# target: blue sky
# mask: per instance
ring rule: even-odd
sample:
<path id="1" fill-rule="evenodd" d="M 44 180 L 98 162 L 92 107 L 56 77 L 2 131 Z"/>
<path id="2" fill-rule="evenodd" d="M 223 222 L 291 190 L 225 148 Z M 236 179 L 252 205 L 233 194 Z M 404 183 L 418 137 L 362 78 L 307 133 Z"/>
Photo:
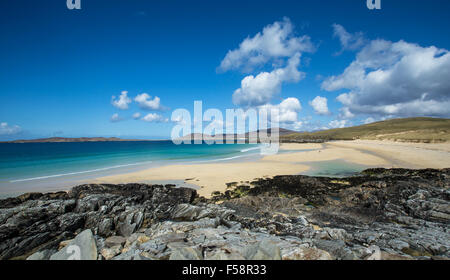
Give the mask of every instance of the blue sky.
<path id="1" fill-rule="evenodd" d="M 353 125 L 392 117 L 423 116 L 449 117 L 449 85 L 442 73 L 449 73 L 449 59 L 450 39 L 448 35 L 450 2 L 446 0 L 423 1 L 415 0 L 382 0 L 382 10 L 368 10 L 365 0 L 326 1 L 207 1 L 81 0 L 82 10 L 67 10 L 65 0 L 6 0 L 0 2 L 0 97 L 0 140 L 42 137 L 117 136 L 127 138 L 167 138 L 174 123 L 164 121 L 176 107 L 192 110 L 194 100 L 202 100 L 204 108 L 217 108 L 221 110 L 246 106 L 278 105 L 288 98 L 296 98 L 301 104 L 301 109 L 295 106 L 287 108 L 297 113 L 296 120 L 288 120 L 284 126 L 299 130 L 310 130 Z M 313 50 L 296 50 L 285 56 L 266 56 L 266 61 L 249 70 L 239 66 L 226 70 L 219 67 L 229 51 L 238 50 L 241 43 L 247 38 L 251 38 L 277 23 L 283 28 L 292 27 L 287 39 L 308 37 Z M 241 87 L 241 81 L 248 76 L 284 68 L 295 53 L 302 55 L 296 68 L 305 77 L 280 82 L 280 89 L 268 97 L 263 103 L 233 101 L 233 93 Z M 140 108 L 134 98 L 143 93 L 161 98 L 156 110 Z M 359 65 L 354 73 L 366 72 L 360 81 L 351 83 L 351 78 L 342 75 L 352 62 Z M 308 104 L 318 96 L 327 99 L 327 113 L 319 114 Z M 131 101 L 125 110 L 112 105 L 112 96 L 119 96 L 124 90 Z M 371 85 L 369 72 L 380 73 L 385 82 L 373 86 L 375 94 L 366 88 Z M 424 69 L 406 74 L 398 69 L 415 67 L 423 60 Z M 394 56 L 396 60 L 373 65 L 375 57 Z M 388 42 L 379 53 L 372 52 L 377 42 Z M 424 81 L 409 88 L 408 81 Z M 337 24 L 345 30 L 339 33 L 333 24 Z M 134 113 L 140 113 L 140 118 L 132 119 Z M 111 119 L 114 114 L 118 114 L 117 122 Z M 346 35 L 349 40 L 346 45 L 342 40 Z M 141 119 L 152 113 L 147 122 Z M 369 52 L 372 56 L 361 58 Z"/>

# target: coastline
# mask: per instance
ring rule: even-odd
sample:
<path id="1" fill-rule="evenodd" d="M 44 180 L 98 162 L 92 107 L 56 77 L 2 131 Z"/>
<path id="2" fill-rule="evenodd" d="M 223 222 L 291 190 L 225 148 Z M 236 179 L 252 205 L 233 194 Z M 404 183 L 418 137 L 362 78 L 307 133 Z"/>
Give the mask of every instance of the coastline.
<path id="1" fill-rule="evenodd" d="M 450 167 L 450 143 L 424 144 L 374 140 L 355 140 L 353 141 L 336 141 L 319 144 L 286 143 L 281 145 L 280 149 L 290 152 L 267 156 L 250 162 L 204 163 L 177 164 L 151 168 L 135 172 L 101 177 L 89 182 L 100 184 L 104 183 L 117 184 L 134 182 L 139 183 L 150 183 L 160 181 L 178 180 L 200 187 L 197 191 L 199 195 L 209 198 L 214 191 L 224 192 L 227 188 L 227 183 L 248 184 L 258 178 L 269 178 L 279 175 L 289 175 L 306 174 L 311 168 L 311 162 L 322 163 L 333 161 L 342 161 L 367 167 L 402 168 L 420 169 L 425 168 L 445 168 Z"/>
<path id="2" fill-rule="evenodd" d="M 210 199 L 199 197 L 197 192 L 191 188 L 175 188 L 171 185 L 126 184 L 120 185 L 99 185 L 93 184 L 77 186 L 68 192 L 28 194 L 1 201 L 2 230 L 0 234 L 0 260 L 61 260 L 74 259 L 68 250 L 72 245 L 79 246 L 81 255 L 77 258 L 87 260 L 450 260 L 450 234 L 447 229 L 450 220 L 448 190 L 450 169 L 387 169 L 377 168 L 368 170 L 359 176 L 344 177 L 338 180 L 326 177 L 294 176 L 282 176 L 254 182 L 252 187 L 240 186 L 222 193 L 217 193 Z"/>
<path id="3" fill-rule="evenodd" d="M 448 165 L 448 145 L 432 145 L 422 146 L 384 142 L 337 141 L 320 144 L 284 144 L 280 154 L 248 159 L 238 158 L 225 163 L 204 163 L 169 165 L 95 179 L 65 191 L 50 193 L 29 193 L 2 201 L 3 216 L 13 215 L 1 224 L 6 229 L 0 237 L 4 241 L 0 251 L 0 259 L 53 260 L 68 259 L 65 246 L 86 244 L 83 259 L 102 260 L 161 260 L 192 259 L 253 260 L 260 259 L 262 255 L 250 253 L 264 246 L 264 259 L 291 260 L 355 260 L 378 259 L 384 260 L 449 259 L 448 233 L 445 229 L 449 219 L 447 189 L 450 169 L 419 169 L 421 165 L 428 165 L 431 160 L 436 168 Z M 339 165 L 353 164 L 363 166 L 362 163 L 400 167 L 415 157 L 427 157 L 426 161 L 415 161 L 416 169 L 370 169 L 358 176 L 345 175 L 337 179 L 325 174 L 312 176 L 306 173 L 333 161 Z M 221 245 L 204 253 L 196 250 L 207 242 Z M 226 188 L 236 178 L 241 179 L 252 178 L 234 188 Z M 19 228 L 22 233 L 12 238 L 10 233 Z M 430 226 L 417 228 L 418 224 L 424 222 Z M 185 249 L 199 253 L 185 255 Z M 300 171 L 307 176 L 291 175 Z M 188 175 L 201 175 L 177 180 Z M 204 182 L 209 188 L 200 188 Z M 120 244 L 112 243 L 118 237 Z M 387 156 L 393 150 L 397 153 Z"/>

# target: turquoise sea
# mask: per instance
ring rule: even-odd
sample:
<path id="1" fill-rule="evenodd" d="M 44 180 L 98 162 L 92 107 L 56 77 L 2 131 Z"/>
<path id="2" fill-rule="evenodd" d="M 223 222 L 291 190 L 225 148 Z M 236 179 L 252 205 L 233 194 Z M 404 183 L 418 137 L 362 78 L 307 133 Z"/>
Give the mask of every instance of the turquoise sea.
<path id="1" fill-rule="evenodd" d="M 124 172 L 130 172 L 150 167 L 183 162 L 211 162 L 253 158 L 259 156 L 259 149 L 257 145 L 248 144 L 196 145 L 176 145 L 169 141 L 131 141 L 129 142 L 90 142 L 68 143 L 0 143 L 0 194 L 20 193 L 24 191 L 43 190 L 50 190 L 73 185 L 81 181 L 116 173 Z"/>
<path id="2" fill-rule="evenodd" d="M 0 197 L 15 196 L 25 192 L 40 191 L 53 191 L 68 188 L 81 183 L 85 183 L 99 177 L 121 173 L 126 173 L 159 166 L 177 163 L 202 163 L 228 161 L 251 161 L 261 157 L 259 146 L 254 144 L 226 144 L 176 145 L 169 141 L 137 141 L 133 142 L 91 142 L 69 143 L 0 143 Z M 320 163 L 311 163 L 311 170 L 304 174 L 323 176 L 338 176 L 349 175 L 364 169 L 366 167 L 347 163 L 343 161 L 332 161 Z"/>

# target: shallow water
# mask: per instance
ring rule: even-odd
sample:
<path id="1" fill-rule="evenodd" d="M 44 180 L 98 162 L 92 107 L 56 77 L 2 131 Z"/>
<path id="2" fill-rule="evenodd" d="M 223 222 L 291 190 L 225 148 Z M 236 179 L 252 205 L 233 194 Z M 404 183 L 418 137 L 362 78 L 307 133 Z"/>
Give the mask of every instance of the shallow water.
<path id="1" fill-rule="evenodd" d="M 364 165 L 348 162 L 344 160 L 333 160 L 329 161 L 315 162 L 311 162 L 303 163 L 311 167 L 308 171 L 302 173 L 302 175 L 314 176 L 323 177 L 334 177 L 339 178 L 351 176 L 355 175 L 362 171 L 371 167 L 371 166 Z"/>
<path id="2" fill-rule="evenodd" d="M 74 143 L 40 143 L 18 144 L 0 144 L 0 198 L 16 196 L 26 192 L 48 192 L 68 189 L 76 185 L 89 182 L 97 178 L 112 175 L 128 173 L 166 165 L 177 164 L 254 161 L 261 158 L 259 146 L 252 144 L 203 145 L 175 145 L 170 141 L 156 141 L 154 142 L 96 142 Z M 367 168 L 367 166 L 350 163 L 343 160 L 336 160 L 332 161 L 316 162 L 305 163 L 312 168 L 301 174 L 313 176 L 343 177 L 353 175 Z M 187 182 L 174 182 L 160 182 L 163 183 L 172 183 L 178 186 L 195 187 Z M 280 150 L 279 153 L 304 152 L 311 150 Z"/>
<path id="3" fill-rule="evenodd" d="M 0 143 L 0 195 L 9 196 L 31 191 L 53 191 L 71 187 L 82 182 L 100 177 L 121 173 L 133 172 L 153 167 L 177 163 L 194 163 L 245 160 L 259 155 L 258 145 L 251 144 L 197 145 L 176 145 L 169 141 L 139 141 L 137 142 L 93 142 L 71 143 L 28 143 L 20 144 Z"/>

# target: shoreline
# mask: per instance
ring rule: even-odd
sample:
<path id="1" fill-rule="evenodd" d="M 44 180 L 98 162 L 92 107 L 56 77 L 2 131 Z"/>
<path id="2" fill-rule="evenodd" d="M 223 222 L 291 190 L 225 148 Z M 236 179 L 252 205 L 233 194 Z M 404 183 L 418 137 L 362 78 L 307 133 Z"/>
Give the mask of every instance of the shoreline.
<path id="1" fill-rule="evenodd" d="M 189 187 L 197 190 L 198 194 L 210 199 L 212 193 L 217 191 L 222 192 L 227 189 L 227 184 L 251 185 L 251 182 L 261 178 L 265 179 L 280 175 L 300 175 L 334 177 L 347 176 L 352 173 L 356 173 L 365 169 L 374 167 L 419 169 L 430 168 L 440 169 L 450 167 L 450 143 L 411 143 L 375 140 L 355 140 L 351 141 L 331 141 L 323 143 L 281 143 L 279 154 L 264 156 L 259 154 L 243 155 L 238 158 L 228 158 L 204 161 L 200 160 L 181 162 L 166 162 L 160 166 L 155 163 L 137 168 L 127 169 L 110 169 L 107 174 L 93 175 L 84 179 L 64 178 L 65 183 L 51 182 L 36 182 L 30 190 L 23 186 L 14 191 L 0 192 L 0 198 L 12 197 L 22 193 L 31 192 L 44 192 L 67 191 L 76 185 L 87 184 L 116 184 L 135 183 L 158 184 L 174 184 L 178 187 Z"/>
<path id="2" fill-rule="evenodd" d="M 368 167 L 399 168 L 410 168 L 414 169 L 431 168 L 440 169 L 450 167 L 450 143 L 425 144 L 372 140 L 356 140 L 352 141 L 334 141 L 321 144 L 311 143 L 306 144 L 298 143 L 283 143 L 279 149 L 290 152 L 272 155 L 250 162 L 214 163 L 199 164 L 197 163 L 168 165 L 125 174 L 120 174 L 98 178 L 90 182 L 99 184 L 104 183 L 117 184 L 135 182 L 135 183 L 159 181 L 180 180 L 199 187 L 198 191 L 199 195 L 209 198 L 214 191 L 224 192 L 227 188 L 227 183 L 247 184 L 259 178 L 270 178 L 280 175 L 295 175 L 304 174 L 311 169 L 311 162 L 324 163 L 332 161 L 341 161 Z"/>
<path id="3" fill-rule="evenodd" d="M 449 183 L 450 169 L 435 170 L 387 169 L 370 169 L 361 176 L 350 176 L 337 180 L 333 178 L 296 176 L 284 176 L 255 182 L 252 187 L 241 186 L 215 195 L 210 199 L 200 198 L 195 190 L 188 188 L 174 188 L 169 185 L 126 184 L 122 185 L 83 185 L 74 187 L 70 192 L 30 194 L 1 201 L 2 221 L 0 260 L 64 260 L 73 258 L 66 248 L 72 245 L 79 246 L 82 259 L 99 260 L 283 260 L 448 260 L 450 256 L 450 234 L 447 229 L 450 220 L 449 211 L 450 202 L 446 193 Z"/>

